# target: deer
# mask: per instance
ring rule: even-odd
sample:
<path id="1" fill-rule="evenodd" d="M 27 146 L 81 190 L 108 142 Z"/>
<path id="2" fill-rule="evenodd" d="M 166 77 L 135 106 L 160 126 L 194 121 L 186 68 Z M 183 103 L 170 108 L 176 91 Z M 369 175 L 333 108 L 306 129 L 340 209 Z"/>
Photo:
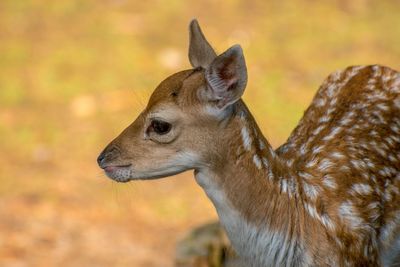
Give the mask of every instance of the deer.
<path id="1" fill-rule="evenodd" d="M 160 83 L 153 92 L 143 112 L 102 151 L 96 161 L 108 177 L 118 182 L 163 178 L 193 169 L 195 179 L 212 202 L 234 249 L 245 265 L 255 267 L 276 266 L 400 266 L 400 73 L 388 67 L 379 65 L 353 66 L 332 73 L 323 82 L 303 116 L 285 143 L 274 149 L 264 136 L 247 106 L 242 99 L 248 79 L 245 57 L 241 45 L 235 45 L 218 55 L 206 39 L 196 19 L 189 24 L 189 48 L 188 55 L 192 68 L 175 73 Z"/>

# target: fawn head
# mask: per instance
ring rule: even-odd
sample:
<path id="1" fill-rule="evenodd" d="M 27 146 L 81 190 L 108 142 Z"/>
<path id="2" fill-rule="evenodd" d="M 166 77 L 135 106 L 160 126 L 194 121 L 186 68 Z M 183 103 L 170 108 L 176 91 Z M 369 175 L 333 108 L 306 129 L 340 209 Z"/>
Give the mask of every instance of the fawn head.
<path id="1" fill-rule="evenodd" d="M 163 81 L 155 90 L 151 96 L 147 106 L 134 122 L 130 125 L 103 150 L 97 160 L 99 165 L 111 179 L 121 182 L 126 182 L 133 179 L 151 179 L 169 176 L 191 169 L 196 169 L 208 164 L 219 141 L 223 138 L 224 130 L 234 110 L 234 103 L 241 98 L 247 83 L 247 72 L 242 49 L 237 44 L 218 56 L 205 38 L 197 21 L 193 20 L 190 25 L 189 59 L 193 69 L 182 71 L 172 75 Z"/>

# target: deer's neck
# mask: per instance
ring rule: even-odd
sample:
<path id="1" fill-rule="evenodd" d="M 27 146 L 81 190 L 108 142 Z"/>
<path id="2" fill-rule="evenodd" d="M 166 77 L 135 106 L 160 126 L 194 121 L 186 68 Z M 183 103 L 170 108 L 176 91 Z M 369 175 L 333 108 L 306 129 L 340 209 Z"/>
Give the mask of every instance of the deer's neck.
<path id="1" fill-rule="evenodd" d="M 304 251 L 301 251 L 300 238 L 301 227 L 297 224 L 302 214 L 296 204 L 296 181 L 288 167 L 279 159 L 270 145 L 263 136 L 245 105 L 240 102 L 237 106 L 236 115 L 229 123 L 226 135 L 220 140 L 220 149 L 217 157 L 213 159 L 209 168 L 196 170 L 196 180 L 203 188 L 215 206 L 221 222 L 225 228 L 230 239 L 235 249 L 242 257 L 250 259 L 257 266 L 304 266 Z"/>

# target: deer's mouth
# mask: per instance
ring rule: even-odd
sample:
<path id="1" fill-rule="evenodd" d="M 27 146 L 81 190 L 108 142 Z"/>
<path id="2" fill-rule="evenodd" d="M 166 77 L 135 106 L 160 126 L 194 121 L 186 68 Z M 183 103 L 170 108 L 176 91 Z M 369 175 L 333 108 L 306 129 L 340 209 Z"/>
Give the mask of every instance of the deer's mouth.
<path id="1" fill-rule="evenodd" d="M 132 164 L 125 164 L 121 165 L 109 165 L 101 168 L 106 172 L 109 173 L 114 172 L 118 170 L 129 168 L 130 168 Z"/>
<path id="2" fill-rule="evenodd" d="M 131 166 L 132 164 L 123 164 L 119 165 L 107 165 L 101 168 L 105 171 L 105 174 L 110 178 L 118 182 L 127 182 L 130 180 L 131 174 L 132 173 Z"/>

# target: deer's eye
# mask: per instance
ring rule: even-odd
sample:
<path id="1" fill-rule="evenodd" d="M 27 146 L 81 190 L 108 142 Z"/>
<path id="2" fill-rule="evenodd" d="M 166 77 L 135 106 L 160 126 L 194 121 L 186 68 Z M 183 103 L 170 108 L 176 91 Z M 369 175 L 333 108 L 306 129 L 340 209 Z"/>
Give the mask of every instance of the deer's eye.
<path id="1" fill-rule="evenodd" d="M 156 133 L 160 135 L 167 134 L 171 129 L 171 124 L 167 122 L 159 120 L 153 120 L 150 125 L 148 131 L 152 130 Z"/>

